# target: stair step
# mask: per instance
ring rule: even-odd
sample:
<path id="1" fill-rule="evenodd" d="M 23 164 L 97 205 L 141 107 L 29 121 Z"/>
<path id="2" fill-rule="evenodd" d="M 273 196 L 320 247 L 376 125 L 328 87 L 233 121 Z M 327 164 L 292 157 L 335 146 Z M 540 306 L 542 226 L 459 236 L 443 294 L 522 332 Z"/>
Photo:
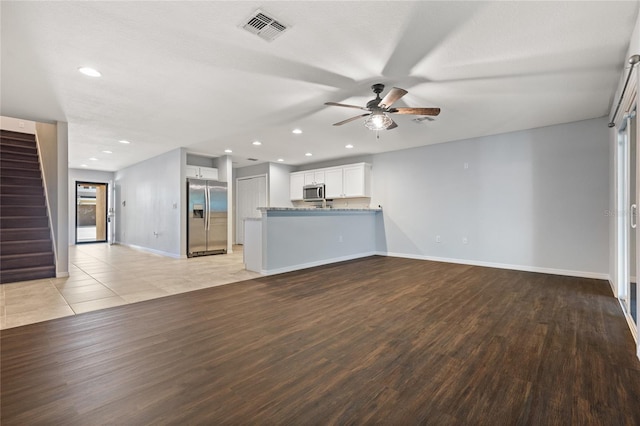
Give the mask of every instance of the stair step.
<path id="1" fill-rule="evenodd" d="M 4 169 L 5 168 L 17 169 L 26 170 L 40 170 L 39 161 L 30 161 L 16 160 L 6 159 L 3 157 L 0 161 L 0 167 Z"/>
<path id="2" fill-rule="evenodd" d="M 6 185 L 2 184 L 4 185 L 0 185 L 0 195 L 30 195 L 43 196 L 44 194 L 43 188 L 38 186 L 13 185 Z"/>
<path id="3" fill-rule="evenodd" d="M 11 153 L 22 154 L 32 156 L 37 156 L 37 149 L 35 145 L 32 147 L 26 147 L 24 146 L 11 144 L 11 141 L 3 139 L 0 142 L 0 152 L 3 156 L 6 153 Z"/>
<path id="4" fill-rule="evenodd" d="M 0 197 L 0 204 L 3 206 L 7 206 L 11 205 L 18 206 L 46 206 L 45 196 L 24 195 L 6 194 L 2 194 Z"/>
<path id="5" fill-rule="evenodd" d="M 41 176 L 35 177 L 27 177 L 5 176 L 0 176 L 0 186 L 8 185 L 25 186 L 35 186 L 41 188 L 43 187 Z"/>
<path id="6" fill-rule="evenodd" d="M 26 139 L 10 137 L 2 136 L 0 142 L 3 146 L 9 145 L 13 146 L 37 149 L 37 145 L 35 139 L 30 140 Z"/>
<path id="7" fill-rule="evenodd" d="M 30 228 L 38 228 L 47 227 L 49 223 L 48 221 L 48 217 L 35 217 L 31 216 L 25 217 L 19 216 L 15 217 L 6 217 L 2 216 L 0 219 L 0 228 L 3 229 Z"/>
<path id="8" fill-rule="evenodd" d="M 11 205 L 7 206 L 3 205 L 0 205 L 0 217 L 12 217 L 10 216 L 28 217 L 47 216 L 47 211 L 46 206 L 29 206 Z"/>
<path id="9" fill-rule="evenodd" d="M 0 177 L 16 177 L 37 178 L 41 178 L 40 169 L 35 169 L 37 170 L 8 167 L 0 167 Z"/>
<path id="10" fill-rule="evenodd" d="M 47 252 L 52 250 L 52 243 L 50 239 L 44 239 L 42 240 L 18 241 L 4 241 L 0 242 L 0 256 L 17 254 L 28 253 Z"/>
<path id="11" fill-rule="evenodd" d="M 37 154 L 30 154 L 17 152 L 13 152 L 2 149 L 0 152 L 0 157 L 4 160 L 18 161 L 29 162 L 38 164 L 39 160 Z"/>
<path id="12" fill-rule="evenodd" d="M 44 227 L 42 228 L 24 228 L 4 229 L 0 229 L 0 241 L 4 242 L 13 241 L 45 240 L 50 238 L 50 232 L 48 227 Z"/>
<path id="13" fill-rule="evenodd" d="M 0 136 L 5 137 L 10 137 L 26 139 L 34 139 L 35 135 L 32 133 L 21 132 L 3 129 L 1 129 L 0 132 Z"/>
<path id="14" fill-rule="evenodd" d="M 35 267 L 16 269 L 0 272 L 0 283 L 2 284 L 21 281 L 24 281 L 55 277 L 55 266 L 42 266 L 38 267 Z"/>
<path id="15" fill-rule="evenodd" d="M 54 265 L 54 257 L 53 252 L 49 251 L 50 252 L 28 253 L 5 255 L 0 256 L 0 270 L 5 271 L 15 269 L 31 267 L 46 266 Z"/>

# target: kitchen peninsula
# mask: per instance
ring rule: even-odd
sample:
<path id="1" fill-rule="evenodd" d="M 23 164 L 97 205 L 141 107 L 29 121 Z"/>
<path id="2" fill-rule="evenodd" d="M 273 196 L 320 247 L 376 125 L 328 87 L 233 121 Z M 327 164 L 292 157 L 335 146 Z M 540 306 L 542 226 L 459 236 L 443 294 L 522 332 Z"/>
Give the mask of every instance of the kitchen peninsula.
<path id="1" fill-rule="evenodd" d="M 258 209 L 261 213 L 261 218 L 245 220 L 244 247 L 245 265 L 246 269 L 268 275 L 286 272 L 373 255 L 377 252 L 378 238 L 382 236 L 382 209 L 361 208 L 357 209 L 326 208 L 263 207 Z"/>

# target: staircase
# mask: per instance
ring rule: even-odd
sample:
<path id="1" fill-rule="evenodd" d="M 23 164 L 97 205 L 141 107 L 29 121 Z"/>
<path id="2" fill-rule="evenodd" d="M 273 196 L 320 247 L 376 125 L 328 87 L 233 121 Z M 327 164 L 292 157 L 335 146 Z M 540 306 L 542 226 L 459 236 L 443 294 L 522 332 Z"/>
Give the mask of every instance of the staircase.
<path id="1" fill-rule="evenodd" d="M 55 277 L 55 260 L 53 251 L 42 178 L 36 144 L 35 135 L 1 130 L 0 147 L 0 283 L 5 283 Z"/>

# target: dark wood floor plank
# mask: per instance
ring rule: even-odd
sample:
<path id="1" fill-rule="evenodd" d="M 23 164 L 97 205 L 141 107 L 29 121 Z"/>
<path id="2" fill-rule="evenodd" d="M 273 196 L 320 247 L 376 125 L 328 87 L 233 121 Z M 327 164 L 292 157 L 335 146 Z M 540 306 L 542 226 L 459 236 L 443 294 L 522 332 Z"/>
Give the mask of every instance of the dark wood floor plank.
<path id="1" fill-rule="evenodd" d="M 619 306 L 604 281 L 395 258 L 373 257 L 349 262 L 237 283 L 45 322 L 2 331 L 0 342 L 0 421 L 4 424 L 359 424 L 640 424 L 640 363 L 634 355 L 634 343 Z"/>

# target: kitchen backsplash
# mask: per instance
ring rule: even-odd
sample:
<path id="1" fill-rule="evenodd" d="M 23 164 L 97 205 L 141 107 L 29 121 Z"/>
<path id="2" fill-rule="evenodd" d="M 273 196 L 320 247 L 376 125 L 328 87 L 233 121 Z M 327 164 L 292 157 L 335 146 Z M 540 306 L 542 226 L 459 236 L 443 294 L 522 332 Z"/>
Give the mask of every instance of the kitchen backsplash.
<path id="1" fill-rule="evenodd" d="M 371 206 L 370 204 L 371 198 L 349 198 L 347 199 L 337 199 L 333 201 L 327 201 L 327 207 L 340 208 L 353 208 L 355 209 L 376 207 L 378 206 Z M 311 207 L 317 205 L 322 207 L 322 202 L 314 202 L 296 201 L 292 201 L 294 207 Z"/>

